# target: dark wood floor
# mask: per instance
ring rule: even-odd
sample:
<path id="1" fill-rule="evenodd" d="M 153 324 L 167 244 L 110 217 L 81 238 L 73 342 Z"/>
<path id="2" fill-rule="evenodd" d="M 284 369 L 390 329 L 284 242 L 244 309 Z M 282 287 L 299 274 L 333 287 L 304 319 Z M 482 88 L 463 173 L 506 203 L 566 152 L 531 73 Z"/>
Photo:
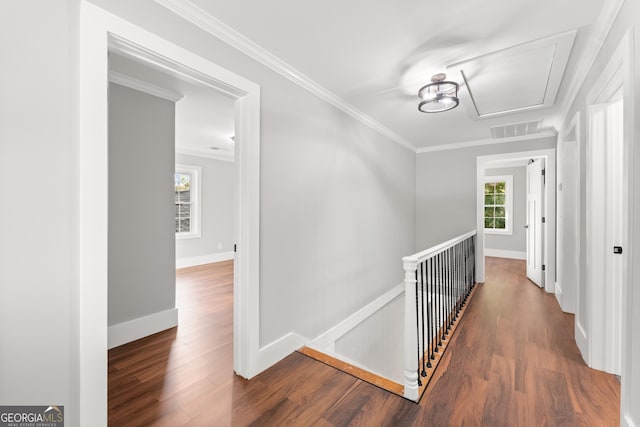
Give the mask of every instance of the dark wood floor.
<path id="1" fill-rule="evenodd" d="M 177 301 L 180 312 L 180 328 L 161 333 L 109 351 L 109 426 L 161 425 L 166 426 L 284 426 L 560 426 L 619 426 L 619 385 L 614 377 L 585 367 L 573 339 L 573 316 L 562 313 L 553 296 L 546 294 L 525 278 L 523 261 L 487 258 L 487 280 L 478 289 L 465 314 L 430 388 L 418 405 L 299 354 L 295 353 L 249 382 L 232 374 L 232 264 L 227 262 L 181 270 L 178 274 Z"/>

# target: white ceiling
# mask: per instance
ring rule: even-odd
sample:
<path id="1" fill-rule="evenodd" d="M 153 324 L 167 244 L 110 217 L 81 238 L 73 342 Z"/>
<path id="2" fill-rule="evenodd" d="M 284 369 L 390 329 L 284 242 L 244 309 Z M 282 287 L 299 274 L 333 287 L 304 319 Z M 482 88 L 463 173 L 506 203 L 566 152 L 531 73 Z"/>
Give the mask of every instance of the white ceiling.
<path id="1" fill-rule="evenodd" d="M 228 160 L 234 160 L 234 145 L 230 138 L 234 133 L 234 99 L 209 87 L 191 80 L 186 80 L 159 70 L 130 58 L 110 53 L 109 60 L 109 70 L 163 89 L 182 95 L 181 99 L 176 102 L 176 151 L 188 154 Z"/>
<path id="2" fill-rule="evenodd" d="M 607 0 L 459 0 L 452 2 L 429 0 L 328 0 L 315 2 L 292 0 L 272 2 L 253 0 L 156 0 L 165 5 L 169 3 L 193 6 L 230 27 L 375 120 L 417 148 L 422 148 L 492 138 L 490 127 L 523 122 L 543 121 L 539 132 L 548 131 L 556 122 L 560 108 L 584 51 L 591 46 L 593 25 Z M 437 72 L 446 72 L 449 79 L 461 84 L 461 106 L 453 111 L 435 114 L 420 113 L 417 109 L 419 89 Z M 461 72 L 461 64 L 469 69 L 467 78 L 477 104 L 474 108 Z"/>

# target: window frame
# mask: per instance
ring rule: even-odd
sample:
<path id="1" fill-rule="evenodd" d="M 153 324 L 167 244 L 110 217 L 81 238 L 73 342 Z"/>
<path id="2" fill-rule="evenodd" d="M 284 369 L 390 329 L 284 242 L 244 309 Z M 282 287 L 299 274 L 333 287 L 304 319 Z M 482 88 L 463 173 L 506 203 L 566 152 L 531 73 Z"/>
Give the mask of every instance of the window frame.
<path id="1" fill-rule="evenodd" d="M 201 216 L 201 173 L 202 171 L 200 166 L 181 164 L 175 164 L 174 177 L 174 216 L 175 214 L 175 174 L 178 173 L 191 174 L 190 214 L 190 232 L 175 232 L 176 239 L 180 239 L 201 238 L 201 232 L 200 222 Z"/>
<path id="2" fill-rule="evenodd" d="M 490 183 L 505 182 L 505 229 L 491 229 L 483 228 L 485 234 L 504 235 L 513 235 L 513 175 L 501 175 L 497 176 L 484 176 L 484 184 Z M 484 223 L 484 208 L 486 205 L 483 198 L 483 225 Z M 483 196 L 484 198 L 484 191 Z"/>

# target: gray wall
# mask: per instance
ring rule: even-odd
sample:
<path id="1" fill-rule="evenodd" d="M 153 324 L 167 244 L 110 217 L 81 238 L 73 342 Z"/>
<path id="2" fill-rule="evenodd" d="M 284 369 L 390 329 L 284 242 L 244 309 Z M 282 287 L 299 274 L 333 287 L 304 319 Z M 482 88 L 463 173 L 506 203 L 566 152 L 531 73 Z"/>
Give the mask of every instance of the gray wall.
<path id="1" fill-rule="evenodd" d="M 418 154 L 416 160 L 416 238 L 417 250 L 422 250 L 472 230 L 476 229 L 476 190 L 477 156 L 527 151 L 556 147 L 556 137 L 549 137 L 532 140 L 432 152 Z"/>
<path id="2" fill-rule="evenodd" d="M 313 95 L 294 83 L 173 14 L 152 0 L 95 0 L 100 6 L 260 85 L 261 89 L 260 300 L 260 345 L 266 345 L 291 332 L 313 338 L 345 318 L 403 280 L 401 257 L 414 252 L 415 243 L 415 154 Z"/>
<path id="3" fill-rule="evenodd" d="M 65 405 L 65 415 L 70 426 L 77 422 L 78 380 L 78 303 L 78 198 L 79 186 L 77 118 L 77 53 L 79 1 L 40 1 L 4 2 L 0 15 L 0 49 L 3 69 L 0 83 L 0 199 L 4 208 L 0 210 L 0 222 L 4 225 L 0 241 L 0 404 L 44 404 L 48 402 Z"/>
<path id="4" fill-rule="evenodd" d="M 197 166 L 201 166 L 201 217 L 200 221 L 201 231 L 201 238 L 176 239 L 176 255 L 177 259 L 232 251 L 234 242 L 234 163 L 225 161 L 187 155 L 176 153 L 176 163 Z M 219 243 L 222 247 L 218 248 Z"/>
<path id="5" fill-rule="evenodd" d="M 512 167 L 508 168 L 501 168 L 485 169 L 485 176 L 492 176 L 513 175 L 513 209 L 512 235 L 485 234 L 485 249 L 491 249 L 522 252 L 526 252 L 526 235 L 524 227 L 526 224 L 526 167 Z"/>
<path id="6" fill-rule="evenodd" d="M 633 270 L 631 289 L 628 290 L 627 301 L 631 309 L 629 317 L 625 319 L 626 331 L 625 344 L 626 354 L 625 375 L 622 376 L 622 391 L 623 407 L 627 415 L 636 425 L 640 425 L 640 406 L 636 404 L 640 399 L 640 370 L 637 365 L 640 358 L 640 273 L 638 269 L 640 265 L 640 218 L 638 201 L 640 201 L 640 175 L 637 171 L 640 160 L 640 120 L 638 120 L 638 112 L 640 108 L 640 73 L 638 67 L 640 60 L 640 44 L 637 33 L 640 29 L 640 1 L 626 0 L 623 5 L 618 16 L 607 37 L 573 105 L 565 119 L 564 127 L 568 126 L 576 113 L 580 113 L 580 222 L 581 249 L 580 254 L 580 278 L 577 302 L 578 306 L 576 319 L 584 329 L 588 329 L 585 281 L 586 273 L 586 190 L 586 164 L 588 119 L 586 103 L 586 98 L 609 61 L 627 30 L 632 30 L 632 39 L 635 38 L 634 48 L 635 64 L 632 74 L 634 89 L 632 96 L 635 106 L 635 120 L 633 120 L 634 137 L 633 148 L 631 153 L 633 177 L 632 190 L 632 201 L 635 211 L 629 223 L 633 234 L 628 238 L 636 247 L 630 248 L 628 264 Z M 566 296 L 568 291 L 575 299 L 576 290 L 568 289 L 566 283 L 562 285 Z M 566 220 L 571 222 L 571 217 L 567 213 Z"/>
<path id="7" fill-rule="evenodd" d="M 174 187 L 174 167 L 175 103 L 115 84 L 109 85 L 109 189 L 108 272 L 108 324 L 113 325 L 175 307 L 175 262 Z"/>

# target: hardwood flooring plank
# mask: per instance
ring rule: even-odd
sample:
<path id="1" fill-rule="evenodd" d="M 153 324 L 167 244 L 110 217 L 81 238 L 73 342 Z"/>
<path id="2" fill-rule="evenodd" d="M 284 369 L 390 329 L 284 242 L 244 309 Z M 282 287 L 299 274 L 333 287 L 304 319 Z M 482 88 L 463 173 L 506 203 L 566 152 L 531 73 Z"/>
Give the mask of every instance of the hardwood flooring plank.
<path id="1" fill-rule="evenodd" d="M 231 261 L 177 270 L 177 304 L 181 314 L 179 327 L 109 350 L 108 425 L 113 426 L 302 426 L 337 427 L 361 425 L 369 427 L 388 426 L 618 426 L 620 385 L 613 376 L 589 368 L 584 364 L 573 338 L 574 317 L 561 311 L 553 295 L 548 295 L 526 278 L 524 261 L 487 258 L 486 283 L 478 286 L 422 400 L 415 404 L 298 353 L 294 353 L 250 381 L 233 374 L 233 265 Z"/>

